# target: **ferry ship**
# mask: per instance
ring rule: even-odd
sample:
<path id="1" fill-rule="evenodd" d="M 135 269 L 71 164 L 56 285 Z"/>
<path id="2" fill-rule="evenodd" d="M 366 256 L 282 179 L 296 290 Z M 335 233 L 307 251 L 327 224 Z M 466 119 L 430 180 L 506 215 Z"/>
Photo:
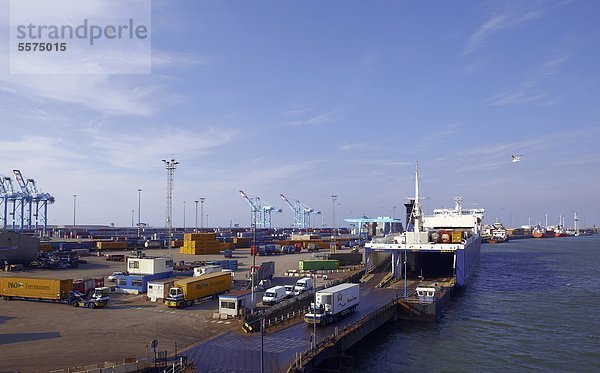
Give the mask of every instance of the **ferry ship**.
<path id="1" fill-rule="evenodd" d="M 395 278 L 405 277 L 412 279 L 426 280 L 434 283 L 439 281 L 458 287 L 465 285 L 470 275 L 478 262 L 482 240 L 482 221 L 485 209 L 462 209 L 462 197 L 456 197 L 454 209 L 434 209 L 433 215 L 427 216 L 423 215 L 419 193 L 419 173 L 417 164 L 415 175 L 415 195 L 414 200 L 407 204 L 407 226 L 412 228 L 402 233 L 375 239 L 365 244 L 367 272 L 373 266 L 386 259 L 385 255 L 391 256 L 392 266 L 392 273 Z"/>

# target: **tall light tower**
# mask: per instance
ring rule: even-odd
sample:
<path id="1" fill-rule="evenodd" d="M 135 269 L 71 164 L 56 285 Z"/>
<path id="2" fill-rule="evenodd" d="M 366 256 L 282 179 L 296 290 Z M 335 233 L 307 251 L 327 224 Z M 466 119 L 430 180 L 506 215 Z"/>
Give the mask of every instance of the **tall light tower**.
<path id="1" fill-rule="evenodd" d="M 336 225 L 336 214 L 335 210 L 336 206 L 336 201 L 338 197 L 338 195 L 331 195 L 332 203 L 332 230 L 335 229 Z M 332 232 L 333 234 L 333 231 Z"/>
<path id="2" fill-rule="evenodd" d="M 186 202 L 184 199 L 183 204 L 183 227 L 185 233 L 186 223 Z"/>
<path id="3" fill-rule="evenodd" d="M 76 200 L 77 194 L 73 194 L 73 230 L 76 237 L 75 229 L 76 227 Z"/>
<path id="4" fill-rule="evenodd" d="M 194 232 L 198 232 L 198 204 L 199 200 L 194 200 L 195 206 L 195 227 Z"/>
<path id="5" fill-rule="evenodd" d="M 138 195 L 138 238 L 141 237 L 141 195 L 142 189 L 140 188 L 137 189 Z"/>
<path id="6" fill-rule="evenodd" d="M 172 259 L 172 199 L 174 179 L 174 172 L 179 162 L 172 157 L 170 160 L 162 160 L 164 164 L 167 171 L 167 188 L 166 211 L 166 215 L 165 228 L 168 230 L 167 243 L 171 257 Z"/>
<path id="7" fill-rule="evenodd" d="M 203 221 L 204 223 L 204 210 L 203 205 L 206 198 L 205 197 L 201 197 L 199 198 L 201 205 L 201 210 L 200 217 L 201 215 L 200 228 L 202 229 L 204 226 Z"/>

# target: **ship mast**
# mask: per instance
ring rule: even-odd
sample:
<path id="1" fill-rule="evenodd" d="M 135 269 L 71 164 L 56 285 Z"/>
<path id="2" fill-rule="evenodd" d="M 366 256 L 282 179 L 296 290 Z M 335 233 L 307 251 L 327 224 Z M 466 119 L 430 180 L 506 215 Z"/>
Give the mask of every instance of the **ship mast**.
<path id="1" fill-rule="evenodd" d="M 415 203 L 413 208 L 414 224 L 414 232 L 418 232 L 422 230 L 421 213 L 420 201 L 419 192 L 419 177 L 418 162 L 416 162 L 415 193 Z"/>

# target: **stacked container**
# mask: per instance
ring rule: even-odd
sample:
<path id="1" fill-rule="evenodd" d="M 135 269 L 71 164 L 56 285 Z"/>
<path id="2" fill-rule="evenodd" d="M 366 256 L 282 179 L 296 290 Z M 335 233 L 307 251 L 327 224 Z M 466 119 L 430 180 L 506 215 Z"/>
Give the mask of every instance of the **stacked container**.
<path id="1" fill-rule="evenodd" d="M 221 250 L 231 249 L 231 243 L 224 243 L 217 240 L 214 233 L 186 233 L 184 236 L 184 240 L 183 245 L 180 249 L 180 253 L 185 254 L 197 255 L 206 254 L 219 254 Z"/>
<path id="2" fill-rule="evenodd" d="M 124 250 L 128 249 L 128 243 L 125 241 L 98 241 L 97 244 L 97 249 L 100 250 Z"/>

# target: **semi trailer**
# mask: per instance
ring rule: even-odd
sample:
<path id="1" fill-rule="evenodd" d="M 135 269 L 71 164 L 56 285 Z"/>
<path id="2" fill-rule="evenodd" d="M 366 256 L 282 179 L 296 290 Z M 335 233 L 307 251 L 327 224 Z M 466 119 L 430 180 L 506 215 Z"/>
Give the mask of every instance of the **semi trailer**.
<path id="1" fill-rule="evenodd" d="M 359 303 L 360 297 L 360 288 L 359 284 L 355 284 L 345 283 L 316 292 L 316 302 L 311 302 L 311 312 L 304 315 L 304 321 L 310 324 L 326 325 L 337 320 L 341 317 L 354 312 Z"/>
<path id="2" fill-rule="evenodd" d="M 198 301 L 204 298 L 211 297 L 215 298 L 219 295 L 229 291 L 231 288 L 231 277 L 230 273 L 224 272 L 217 272 L 215 273 L 192 277 L 175 281 L 173 287 L 169 289 L 169 295 L 165 302 L 168 307 L 182 308 L 188 306 L 192 306 Z"/>

